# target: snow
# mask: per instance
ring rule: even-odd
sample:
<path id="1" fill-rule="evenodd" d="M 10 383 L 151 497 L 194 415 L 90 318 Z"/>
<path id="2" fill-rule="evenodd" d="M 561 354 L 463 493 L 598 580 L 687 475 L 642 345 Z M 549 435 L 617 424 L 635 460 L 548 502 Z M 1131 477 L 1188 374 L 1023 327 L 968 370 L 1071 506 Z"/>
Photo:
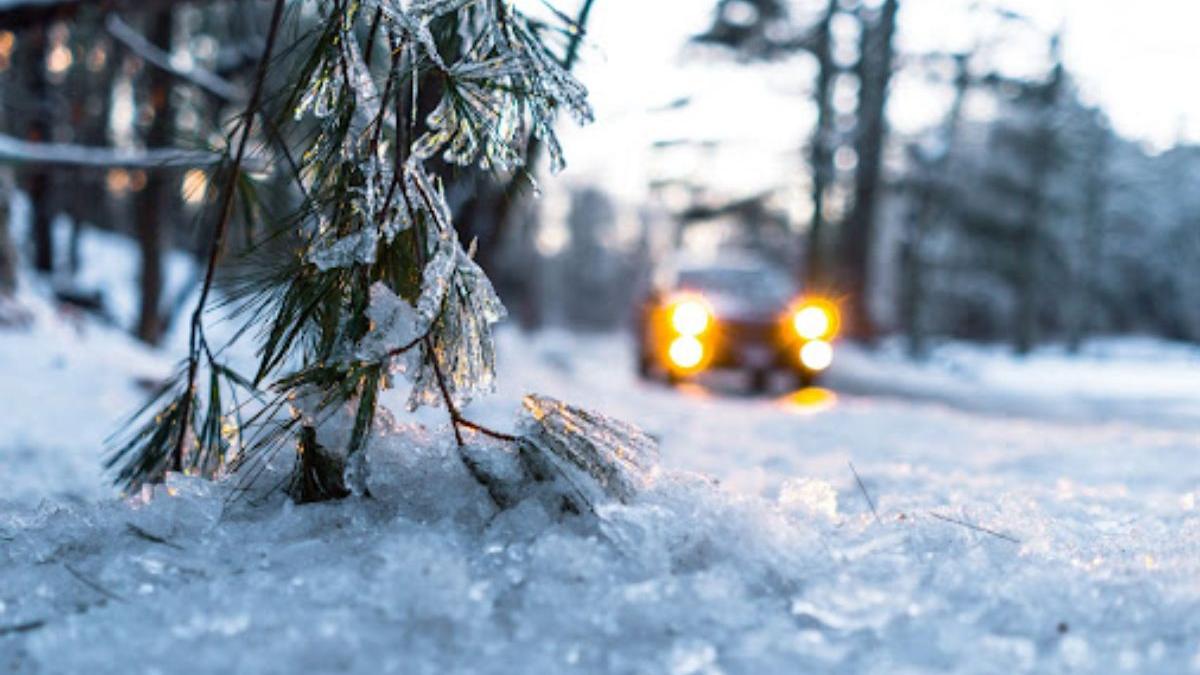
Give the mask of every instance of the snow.
<path id="1" fill-rule="evenodd" d="M 1025 672 L 1188 672 L 1200 669 L 1200 517 L 1196 509 L 1199 356 L 1193 348 L 1136 338 L 1091 342 L 1077 358 L 1051 349 L 1020 360 L 1000 350 L 947 345 L 924 364 L 909 364 L 890 349 L 872 353 L 842 346 L 829 381 L 837 390 L 746 395 L 735 377 L 716 376 L 675 390 L 634 380 L 631 349 L 622 336 L 500 332 L 498 393 L 469 405 L 467 415 L 506 431 L 522 428 L 520 399 L 532 390 L 629 421 L 659 441 L 660 466 L 640 472 L 631 497 L 565 513 L 552 485 L 538 487 L 514 469 L 511 447 L 470 435 L 470 456 L 518 485 L 516 502 L 502 512 L 463 467 L 440 409 L 406 415 L 402 389 L 383 397 L 396 416 L 381 415 L 367 458 L 369 497 L 297 506 L 270 488 L 284 478 L 286 461 L 277 461 L 251 494 L 177 475 L 150 494 L 114 499 L 97 469 L 102 439 L 143 396 L 134 378 L 161 378 L 173 359 L 142 348 L 114 329 L 51 307 L 45 289 L 27 280 L 20 300 L 35 316 L 29 328 L 0 330 L 0 476 L 0 669 L 15 672 L 283 672 L 524 673 Z"/>
<path id="2" fill-rule="evenodd" d="M 45 300 L 47 288 L 27 286 L 15 299 L 31 315 L 32 323 L 28 328 L 0 327 L 0 476 L 4 476 L 4 498 L 19 502 L 45 497 L 95 498 L 110 493 L 100 473 L 99 456 L 105 440 L 124 417 L 140 407 L 149 390 L 137 382 L 154 383 L 170 373 L 170 361 L 145 349 L 120 330 L 73 311 L 55 308 Z"/>

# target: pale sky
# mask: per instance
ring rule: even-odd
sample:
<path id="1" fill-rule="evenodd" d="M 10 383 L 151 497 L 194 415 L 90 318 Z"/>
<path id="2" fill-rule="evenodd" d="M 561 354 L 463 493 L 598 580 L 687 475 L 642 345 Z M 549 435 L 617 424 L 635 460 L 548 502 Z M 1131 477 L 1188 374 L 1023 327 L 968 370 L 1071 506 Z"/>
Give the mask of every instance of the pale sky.
<path id="1" fill-rule="evenodd" d="M 772 66 L 744 66 L 709 59 L 689 61 L 685 40 L 706 26 L 715 2 L 708 0 L 595 0 L 587 44 L 577 73 L 591 91 L 598 122 L 584 129 L 562 128 L 569 164 L 566 177 L 582 181 L 598 181 L 627 198 L 638 199 L 650 177 L 691 177 L 738 194 L 789 185 L 801 166 L 800 148 L 812 125 L 807 95 L 813 73 L 806 59 Z M 1157 148 L 1167 147 L 1182 133 L 1188 140 L 1200 140 L 1200 40 L 1195 34 L 1200 22 L 1200 0 L 1004 0 L 1001 4 L 1029 15 L 1036 27 L 1013 31 L 1028 36 L 1022 41 L 1005 41 L 996 46 L 996 62 L 1007 69 L 1044 63 L 1045 41 L 1035 36 L 1064 27 L 1066 64 L 1080 82 L 1085 100 L 1102 105 L 1119 131 Z M 988 22 L 968 18 L 968 0 L 902 0 L 898 44 L 902 51 L 955 50 L 988 38 Z M 899 131 L 911 131 L 941 117 L 947 94 L 900 79 L 889 108 L 890 121 Z M 699 146 L 653 151 L 652 143 L 675 139 L 723 141 L 715 150 Z M 653 110 L 682 97 L 691 98 L 688 107 L 663 112 Z M 558 3 L 569 13 L 570 1 Z"/>

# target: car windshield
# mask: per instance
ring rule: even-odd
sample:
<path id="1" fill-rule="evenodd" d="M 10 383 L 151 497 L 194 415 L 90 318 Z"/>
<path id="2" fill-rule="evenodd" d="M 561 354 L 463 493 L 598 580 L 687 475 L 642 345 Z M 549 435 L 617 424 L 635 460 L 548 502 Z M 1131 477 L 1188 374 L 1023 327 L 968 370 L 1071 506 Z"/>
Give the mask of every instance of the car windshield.
<path id="1" fill-rule="evenodd" d="M 757 303 L 782 303 L 787 301 L 793 289 L 785 276 L 772 270 L 748 268 L 704 268 L 683 270 L 679 273 L 678 284 L 679 288 L 740 298 Z"/>

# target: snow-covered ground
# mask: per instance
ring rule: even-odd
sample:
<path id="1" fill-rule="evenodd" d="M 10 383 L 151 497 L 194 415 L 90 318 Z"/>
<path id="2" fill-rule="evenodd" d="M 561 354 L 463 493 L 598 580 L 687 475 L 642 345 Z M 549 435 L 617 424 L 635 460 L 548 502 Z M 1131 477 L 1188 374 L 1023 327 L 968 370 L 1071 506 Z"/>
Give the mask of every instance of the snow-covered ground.
<path id="1" fill-rule="evenodd" d="M 530 497 L 501 513 L 462 468 L 437 410 L 410 419 L 402 411 L 403 391 L 390 395 L 398 426 L 384 426 L 369 452 L 371 498 L 296 507 L 280 496 L 239 499 L 225 486 L 177 477 L 150 498 L 115 499 L 98 470 L 102 440 L 143 396 L 137 381 L 165 375 L 176 355 L 147 352 L 112 328 L 55 311 L 34 286 L 21 297 L 35 316 L 30 328 L 0 330 L 0 672 L 106 672 L 693 673 L 896 672 L 1186 672 L 1200 670 L 1200 514 L 1196 510 L 1200 440 L 1200 356 L 1194 349 L 1144 340 L 1111 340 L 1088 345 L 1081 358 L 1048 351 L 1020 360 L 994 350 L 947 346 L 926 365 L 911 365 L 889 352 L 844 351 L 827 390 L 747 396 L 731 376 L 673 389 L 634 380 L 630 351 L 621 336 L 502 333 L 500 391 L 468 412 L 498 428 L 511 429 L 524 392 L 544 393 L 633 422 L 660 440 L 661 470 L 633 502 L 602 505 L 595 514 L 563 515 L 551 501 Z"/>

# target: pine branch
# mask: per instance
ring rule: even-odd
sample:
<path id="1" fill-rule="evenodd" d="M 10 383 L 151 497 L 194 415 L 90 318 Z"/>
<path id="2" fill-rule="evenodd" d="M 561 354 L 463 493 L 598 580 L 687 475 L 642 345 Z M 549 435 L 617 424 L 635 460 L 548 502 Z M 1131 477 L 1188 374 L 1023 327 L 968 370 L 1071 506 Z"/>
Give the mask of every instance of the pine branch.
<path id="1" fill-rule="evenodd" d="M 202 331 L 202 315 L 213 283 L 216 265 L 222 250 L 232 211 L 233 196 L 260 101 L 265 80 L 281 21 L 285 0 L 275 0 L 266 42 L 254 83 L 254 87 L 243 120 L 240 139 L 231 169 L 230 176 L 223 190 L 219 207 L 219 220 L 215 229 L 199 299 L 192 315 L 189 342 L 188 369 L 185 392 L 194 392 L 199 361 L 198 342 L 203 340 Z M 186 433 L 180 433 L 174 451 L 174 461 L 177 468 L 181 465 Z M 184 396 L 183 420 L 188 420 L 192 396 Z"/>

